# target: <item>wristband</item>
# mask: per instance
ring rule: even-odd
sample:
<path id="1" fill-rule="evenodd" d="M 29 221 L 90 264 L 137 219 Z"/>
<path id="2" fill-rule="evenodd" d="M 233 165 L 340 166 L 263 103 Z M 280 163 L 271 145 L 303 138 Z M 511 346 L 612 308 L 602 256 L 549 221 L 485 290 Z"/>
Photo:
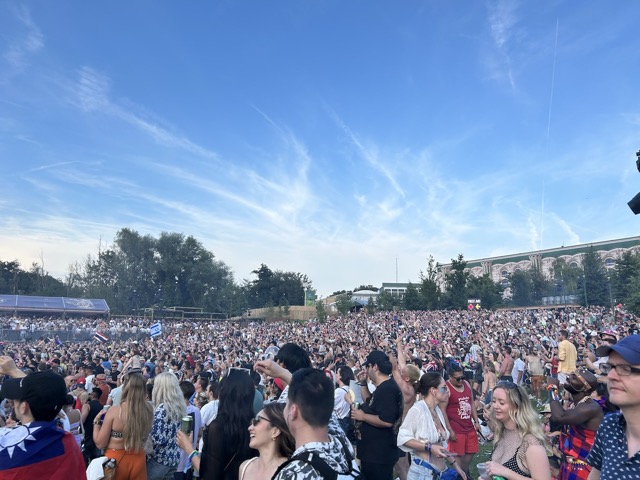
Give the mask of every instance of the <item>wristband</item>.
<path id="1" fill-rule="evenodd" d="M 198 450 L 194 450 L 190 455 L 189 454 L 188 461 L 191 461 L 194 456 L 199 456 L 199 454 Z"/>
<path id="2" fill-rule="evenodd" d="M 424 446 L 424 450 L 427 452 L 431 452 L 432 444 L 431 442 L 426 442 Z"/>

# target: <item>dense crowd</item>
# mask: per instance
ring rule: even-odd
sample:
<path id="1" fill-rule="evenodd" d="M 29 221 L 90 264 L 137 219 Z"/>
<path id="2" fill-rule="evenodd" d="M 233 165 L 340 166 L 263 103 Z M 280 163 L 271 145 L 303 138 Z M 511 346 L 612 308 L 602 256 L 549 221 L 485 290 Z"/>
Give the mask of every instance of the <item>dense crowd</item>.
<path id="1" fill-rule="evenodd" d="M 265 458 L 283 461 L 301 454 L 298 437 L 313 430 L 314 424 L 297 423 L 287 402 L 288 413 L 268 405 L 286 402 L 289 388 L 303 369 L 311 366 L 331 380 L 332 417 L 326 428 L 341 440 L 326 448 L 347 461 L 331 465 L 340 473 L 348 476 L 352 466 L 359 465 L 366 479 L 388 478 L 392 471 L 401 478 L 443 478 L 447 469 L 460 478 L 470 478 L 470 466 L 479 440 L 494 439 L 497 462 L 487 462 L 485 474 L 515 479 L 503 467 L 513 460 L 522 478 L 586 478 L 586 454 L 569 456 L 553 431 L 561 431 L 569 405 L 580 401 L 577 411 L 583 411 L 586 398 L 597 403 L 600 412 L 613 412 L 600 364 L 608 360 L 597 349 L 638 333 L 638 319 L 620 306 L 613 311 L 603 307 L 484 311 L 406 311 L 350 314 L 330 317 L 324 322 L 213 321 L 201 322 L 161 320 L 162 334 L 150 337 L 151 319 L 70 319 L 0 316 L 0 328 L 36 332 L 74 329 L 99 334 L 92 342 L 61 342 L 54 334 L 22 342 L 0 344 L 0 373 L 20 375 L 57 374 L 64 379 L 66 405 L 57 419 L 82 448 L 85 462 L 105 455 L 118 461 L 117 478 L 186 478 L 193 474 L 208 478 L 269 478 L 277 472 Z M 509 418 L 500 416 L 500 404 L 528 404 L 549 410 L 552 421 L 538 427 L 516 425 L 533 453 L 543 451 L 549 476 L 541 475 L 539 460 L 533 468 L 521 442 L 509 437 Z M 242 448 L 221 456 L 215 452 L 228 449 L 223 440 L 234 435 L 220 418 L 243 423 L 241 430 L 248 432 Z M 1 388 L 0 419 L 6 430 L 19 424 L 19 410 Z M 278 448 L 269 450 L 260 443 L 260 418 L 267 418 Z M 292 465 L 278 471 L 281 478 L 311 478 L 325 467 L 308 463 L 308 477 L 283 477 Z M 184 416 L 192 418 L 193 438 L 177 433 Z M 250 386 L 249 411 L 240 411 L 239 391 Z M 145 334 L 136 340 L 121 340 L 118 333 L 134 331 Z M 565 397 L 563 406 L 556 405 L 558 385 Z M 582 390 L 574 373 L 584 367 Z M 522 406 L 523 416 L 538 414 Z M 138 452 L 119 457 L 108 452 Z M 573 458 L 571 470 L 566 468 L 567 458 Z M 592 415 L 589 431 L 595 435 Z M 399 396 L 399 411 L 392 405 Z M 515 394 L 503 385 L 514 385 Z"/>

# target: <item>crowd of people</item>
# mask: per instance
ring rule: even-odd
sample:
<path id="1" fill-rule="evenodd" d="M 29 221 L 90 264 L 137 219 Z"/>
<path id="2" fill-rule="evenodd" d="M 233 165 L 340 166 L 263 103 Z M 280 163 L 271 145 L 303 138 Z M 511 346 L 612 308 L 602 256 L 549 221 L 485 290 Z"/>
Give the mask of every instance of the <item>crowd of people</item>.
<path id="1" fill-rule="evenodd" d="M 0 478 L 29 478 L 44 461 L 21 436 L 24 429 L 49 432 L 49 441 L 64 445 L 45 461 L 67 465 L 67 478 L 85 478 L 114 465 L 116 479 L 268 479 L 364 478 L 368 480 L 472 478 L 471 466 L 482 442 L 493 441 L 491 458 L 477 467 L 483 478 L 521 479 L 621 478 L 619 473 L 640 476 L 640 433 L 630 421 L 640 407 L 640 382 L 635 385 L 640 366 L 638 319 L 620 307 L 613 311 L 600 307 L 486 311 L 440 311 L 356 312 L 318 322 L 217 321 L 213 322 L 162 321 L 162 334 L 123 340 L 111 332 L 149 332 L 150 322 L 140 319 L 76 320 L 11 316 L 0 318 L 0 325 L 36 331 L 31 325 L 44 326 L 51 332 L 75 327 L 100 334 L 90 342 L 62 342 L 53 335 L 22 342 L 0 343 L 0 374 L 5 375 L 0 392 Z M 626 436 L 615 453 L 597 432 L 605 429 L 609 434 Z M 24 385 L 35 380 L 56 394 L 33 396 Z M 48 468 L 48 473 L 66 471 Z"/>

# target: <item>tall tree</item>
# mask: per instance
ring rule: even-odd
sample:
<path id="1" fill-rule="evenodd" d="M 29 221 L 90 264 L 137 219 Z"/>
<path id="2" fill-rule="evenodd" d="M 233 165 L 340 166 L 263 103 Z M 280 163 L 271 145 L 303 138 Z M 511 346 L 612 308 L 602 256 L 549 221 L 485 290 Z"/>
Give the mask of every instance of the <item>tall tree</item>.
<path id="1" fill-rule="evenodd" d="M 509 276 L 509 287 L 511 291 L 511 302 L 513 305 L 518 307 L 523 306 L 528 306 L 532 305 L 532 291 L 531 278 L 525 271 L 517 270 Z"/>
<path id="2" fill-rule="evenodd" d="M 564 258 L 559 258 L 554 261 L 552 276 L 553 274 L 554 294 L 560 296 L 573 295 L 579 295 L 578 283 L 579 279 L 582 275 L 582 271 L 579 267 L 572 265 L 568 265 Z"/>
<path id="3" fill-rule="evenodd" d="M 404 294 L 403 301 L 403 305 L 406 310 L 425 310 L 424 300 L 420 293 L 416 287 L 413 283 L 409 282 Z"/>
<path id="4" fill-rule="evenodd" d="M 427 310 L 433 310 L 439 308 L 441 293 L 437 281 L 438 272 L 440 265 L 435 261 L 434 257 L 430 255 L 427 264 L 427 268 L 425 272 L 420 271 L 419 277 L 421 285 L 420 288 L 420 294 L 423 299 L 424 308 Z"/>
<path id="5" fill-rule="evenodd" d="M 608 281 L 604 264 L 600 256 L 591 245 L 584 255 L 582 261 L 586 291 L 587 301 L 589 305 L 596 305 L 605 306 L 609 304 L 608 285 Z"/>
<path id="6" fill-rule="evenodd" d="M 350 312 L 354 305 L 350 295 L 345 293 L 346 294 L 341 294 L 336 297 L 336 302 L 335 304 L 336 308 L 340 314 L 344 315 Z"/>
<path id="7" fill-rule="evenodd" d="M 304 305 L 305 299 L 305 287 L 308 289 L 312 284 L 306 275 L 292 272 L 272 271 L 266 264 L 261 264 L 260 268 L 250 272 L 258 278 L 248 283 L 246 291 L 251 308 L 261 308 L 269 303 L 276 305 L 280 303 L 283 296 L 290 305 Z"/>
<path id="8" fill-rule="evenodd" d="M 635 293 L 634 288 L 634 279 L 640 275 L 640 254 L 627 251 L 615 262 L 615 268 L 611 276 L 612 295 L 615 300 L 627 304 L 630 297 Z"/>
<path id="9" fill-rule="evenodd" d="M 467 283 L 468 294 L 470 298 L 476 298 L 480 299 L 482 308 L 489 309 L 494 309 L 502 304 L 502 296 L 503 288 L 500 284 L 493 281 L 488 273 L 480 277 L 470 276 Z"/>
<path id="10" fill-rule="evenodd" d="M 467 287 L 467 280 L 470 274 L 465 271 L 467 263 L 464 259 L 463 254 L 459 254 L 457 259 L 452 259 L 451 268 L 449 272 L 445 276 L 445 282 L 446 286 L 444 296 L 445 308 L 462 309 L 466 308 L 468 298 Z"/>

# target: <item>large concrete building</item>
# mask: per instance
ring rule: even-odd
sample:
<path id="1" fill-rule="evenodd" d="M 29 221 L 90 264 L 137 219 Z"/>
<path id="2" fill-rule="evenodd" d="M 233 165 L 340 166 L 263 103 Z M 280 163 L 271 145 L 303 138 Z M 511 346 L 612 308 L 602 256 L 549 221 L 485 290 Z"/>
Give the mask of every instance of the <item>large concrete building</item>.
<path id="1" fill-rule="evenodd" d="M 617 259 L 621 257 L 623 253 L 628 251 L 640 252 L 640 236 L 582 244 L 572 246 L 541 250 L 510 255 L 493 257 L 467 261 L 466 271 L 477 277 L 489 274 L 494 282 L 500 282 L 506 287 L 509 275 L 519 270 L 525 271 L 534 266 L 540 267 L 547 278 L 552 276 L 553 265 L 557 259 L 563 259 L 569 265 L 580 267 L 585 253 L 591 247 L 600 255 L 607 269 L 613 268 Z M 451 270 L 451 264 L 445 264 L 441 266 L 438 281 L 442 287 L 444 284 L 444 276 Z"/>

